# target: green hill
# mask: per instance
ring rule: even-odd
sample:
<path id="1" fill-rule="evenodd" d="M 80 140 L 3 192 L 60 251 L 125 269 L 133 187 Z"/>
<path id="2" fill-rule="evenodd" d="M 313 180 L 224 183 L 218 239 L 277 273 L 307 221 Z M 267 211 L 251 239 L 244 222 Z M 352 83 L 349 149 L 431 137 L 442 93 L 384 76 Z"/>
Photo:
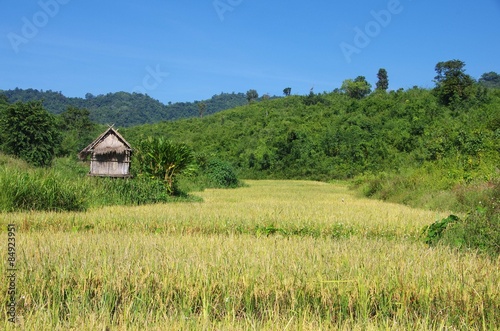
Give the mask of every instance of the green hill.
<path id="1" fill-rule="evenodd" d="M 21 89 L 17 88 L 12 90 L 0 91 L 12 103 L 19 101 L 25 102 L 43 100 L 44 108 L 54 114 L 60 114 L 67 110 L 68 106 L 89 109 L 91 121 L 102 124 L 114 124 L 121 127 L 125 127 L 168 120 L 174 120 L 182 118 L 199 117 L 199 103 L 205 104 L 204 114 L 207 115 L 246 104 L 248 103 L 245 93 L 223 93 L 213 96 L 209 99 L 201 101 L 173 103 L 166 105 L 144 94 L 120 92 L 95 96 L 89 93 L 83 98 L 73 98 L 64 96 L 61 92 L 50 91 L 41 91 L 34 89 Z"/>
<path id="2" fill-rule="evenodd" d="M 449 190 L 456 185 L 488 180 L 499 176 L 500 152 L 500 91 L 492 89 L 485 94 L 452 107 L 441 105 L 432 90 L 415 88 L 405 91 L 377 92 L 359 101 L 341 93 L 289 97 L 259 102 L 218 113 L 201 119 L 197 118 L 132 127 L 122 131 L 132 144 L 147 136 L 163 136 L 176 141 L 188 143 L 202 158 L 217 157 L 230 162 L 236 167 L 243 178 L 275 178 L 328 180 L 335 179 L 361 178 L 369 179 L 374 187 L 369 188 L 368 196 L 379 193 L 391 176 L 401 176 L 399 184 L 409 188 L 425 184 L 436 190 Z"/>

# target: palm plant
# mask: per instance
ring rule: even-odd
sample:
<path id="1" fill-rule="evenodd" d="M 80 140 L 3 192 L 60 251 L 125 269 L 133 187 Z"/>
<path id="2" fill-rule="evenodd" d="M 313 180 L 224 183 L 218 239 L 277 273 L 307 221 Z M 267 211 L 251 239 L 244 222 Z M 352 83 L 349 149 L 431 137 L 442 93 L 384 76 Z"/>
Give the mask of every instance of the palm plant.
<path id="1" fill-rule="evenodd" d="M 137 149 L 136 159 L 138 162 L 138 171 L 142 174 L 163 181 L 170 195 L 175 192 L 175 177 L 180 174 L 192 171 L 194 167 L 194 158 L 191 150 L 186 144 L 180 143 L 175 143 L 162 137 L 156 138 L 150 137 L 141 141 Z"/>

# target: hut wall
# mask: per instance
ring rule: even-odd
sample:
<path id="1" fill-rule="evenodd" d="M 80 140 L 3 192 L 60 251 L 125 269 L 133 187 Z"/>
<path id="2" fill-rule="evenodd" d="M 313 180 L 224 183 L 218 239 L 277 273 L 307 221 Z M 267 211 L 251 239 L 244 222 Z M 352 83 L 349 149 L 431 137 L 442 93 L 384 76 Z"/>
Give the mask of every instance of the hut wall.
<path id="1" fill-rule="evenodd" d="M 91 160 L 90 171 L 90 175 L 97 176 L 125 177 L 130 176 L 130 158 L 129 153 L 120 154 L 112 153 L 113 154 L 96 155 L 94 154 Z"/>

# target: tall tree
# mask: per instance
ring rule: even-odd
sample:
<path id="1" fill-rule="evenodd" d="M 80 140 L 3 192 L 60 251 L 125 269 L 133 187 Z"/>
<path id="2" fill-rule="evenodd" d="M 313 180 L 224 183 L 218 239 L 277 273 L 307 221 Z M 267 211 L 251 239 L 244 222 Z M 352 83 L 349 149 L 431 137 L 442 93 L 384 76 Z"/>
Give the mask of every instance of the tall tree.
<path id="1" fill-rule="evenodd" d="M 59 120 L 59 128 L 62 134 L 62 142 L 57 156 L 63 156 L 74 155 L 86 146 L 90 142 L 92 141 L 95 134 L 96 125 L 90 120 L 90 112 L 86 109 L 81 109 L 71 106 L 69 106 L 67 110 L 60 115 Z"/>
<path id="2" fill-rule="evenodd" d="M 71 106 L 69 106 L 67 110 L 60 115 L 62 120 L 61 125 L 61 130 L 76 130 L 80 133 L 85 133 L 85 132 L 93 130 L 94 124 L 90 119 L 90 111 L 86 109 L 81 109 Z"/>
<path id="3" fill-rule="evenodd" d="M 385 91 L 388 89 L 389 85 L 388 75 L 386 69 L 382 68 L 378 70 L 377 76 L 378 80 L 376 84 L 376 90 L 381 91 Z"/>
<path id="4" fill-rule="evenodd" d="M 475 82 L 473 78 L 465 73 L 465 62 L 458 60 L 451 60 L 444 62 L 440 62 L 436 65 L 435 70 L 437 74 L 434 80 L 436 84 L 435 91 L 441 103 L 445 105 L 449 105 L 453 102 L 462 101 L 468 99 L 474 93 L 473 86 Z"/>
<path id="5" fill-rule="evenodd" d="M 364 76 L 359 76 L 353 80 L 349 79 L 345 80 L 342 85 L 341 90 L 349 96 L 356 99 L 361 99 L 371 93 L 371 84 L 369 84 Z"/>
<path id="6" fill-rule="evenodd" d="M 8 100 L 7 96 L 5 94 L 1 93 L 0 94 L 0 104 L 4 104 L 7 105 L 9 103 Z"/>
<path id="7" fill-rule="evenodd" d="M 23 159 L 29 163 L 36 166 L 49 166 L 55 156 L 56 150 L 60 143 L 60 135 L 57 129 L 57 124 L 54 116 L 44 109 L 40 101 L 33 101 L 26 103 L 18 102 L 7 107 L 7 109 L 1 113 L 0 124 L 0 128 L 3 135 L 2 139 L 4 152 L 14 155 Z"/>
<path id="8" fill-rule="evenodd" d="M 202 102 L 200 102 L 198 103 L 199 117 L 202 118 L 206 110 L 206 103 Z"/>
<path id="9" fill-rule="evenodd" d="M 250 89 L 250 90 L 246 92 L 246 96 L 248 101 L 248 103 L 250 103 L 258 98 L 259 95 L 255 89 Z"/>
<path id="10" fill-rule="evenodd" d="M 5 138 L 5 133 L 3 129 L 3 121 L 6 117 L 5 113 L 7 109 L 9 103 L 7 97 L 3 94 L 0 93 L 0 151 L 1 149 L 2 151 Z"/>
<path id="11" fill-rule="evenodd" d="M 485 87 L 492 88 L 500 88 L 500 75 L 495 72 L 487 72 L 489 73 L 485 73 L 479 78 L 479 83 Z"/>
<path id="12" fill-rule="evenodd" d="M 283 90 L 283 94 L 286 96 L 289 96 L 291 93 L 291 87 L 288 87 Z"/>

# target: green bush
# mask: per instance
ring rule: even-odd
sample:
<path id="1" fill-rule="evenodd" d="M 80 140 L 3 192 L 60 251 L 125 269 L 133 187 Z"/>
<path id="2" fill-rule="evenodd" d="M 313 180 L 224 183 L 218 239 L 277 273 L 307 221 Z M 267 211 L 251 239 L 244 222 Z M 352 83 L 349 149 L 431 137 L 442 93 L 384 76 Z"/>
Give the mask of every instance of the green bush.
<path id="1" fill-rule="evenodd" d="M 0 112 L 0 136 L 1 148 L 8 154 L 18 157 L 35 166 L 46 167 L 50 165 L 55 156 L 56 150 L 60 143 L 60 133 L 57 129 L 56 124 L 56 118 L 43 108 L 42 102 L 38 101 L 34 101 L 26 103 L 18 102 L 9 106 L 4 110 Z"/>
<path id="2" fill-rule="evenodd" d="M 449 215 L 448 217 L 441 220 L 435 222 L 429 226 L 425 227 L 423 231 L 424 235 L 424 239 L 425 243 L 431 245 L 435 244 L 441 240 L 445 231 L 450 224 L 455 223 L 460 219 L 455 215 Z"/>
<path id="3" fill-rule="evenodd" d="M 495 256 L 500 255 L 500 181 L 498 180 L 490 185 L 488 188 L 483 191 L 483 197 L 476 208 L 469 212 L 465 218 L 461 219 L 453 215 L 447 218 L 433 224 L 425 229 L 425 241 L 429 244 L 434 244 L 438 242 L 452 246 L 461 248 L 477 250 Z"/>
<path id="4" fill-rule="evenodd" d="M 232 166 L 228 163 L 217 159 L 214 159 L 209 161 L 206 165 L 205 172 L 209 181 L 209 186 L 216 188 L 233 188 L 239 186 L 239 181 L 235 172 Z"/>

